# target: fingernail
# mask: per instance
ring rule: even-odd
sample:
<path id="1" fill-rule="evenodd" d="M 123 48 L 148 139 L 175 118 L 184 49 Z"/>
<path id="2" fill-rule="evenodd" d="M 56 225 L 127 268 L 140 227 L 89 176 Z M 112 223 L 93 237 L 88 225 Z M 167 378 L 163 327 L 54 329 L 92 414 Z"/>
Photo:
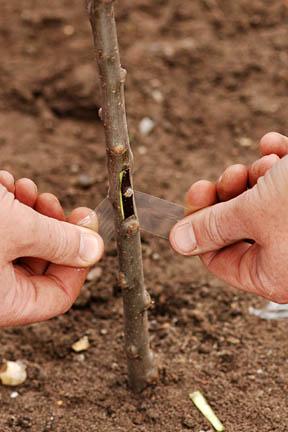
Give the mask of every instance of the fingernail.
<path id="1" fill-rule="evenodd" d="M 79 222 L 78 223 L 79 226 L 83 226 L 97 232 L 99 227 L 97 215 L 95 212 L 96 211 L 91 211 L 86 217 Z"/>
<path id="2" fill-rule="evenodd" d="M 100 243 L 98 238 L 95 234 L 87 232 L 81 232 L 80 244 L 80 248 L 79 253 L 81 259 L 86 263 L 90 265 L 91 265 L 98 261 L 100 257 L 101 253 L 100 248 Z"/>
<path id="3" fill-rule="evenodd" d="M 173 239 L 174 239 L 174 245 L 176 249 L 179 253 L 186 254 L 192 253 L 195 248 L 196 250 L 197 243 L 196 245 L 196 240 L 193 228 L 191 223 L 187 222 L 181 224 L 179 224 L 175 227 Z"/>

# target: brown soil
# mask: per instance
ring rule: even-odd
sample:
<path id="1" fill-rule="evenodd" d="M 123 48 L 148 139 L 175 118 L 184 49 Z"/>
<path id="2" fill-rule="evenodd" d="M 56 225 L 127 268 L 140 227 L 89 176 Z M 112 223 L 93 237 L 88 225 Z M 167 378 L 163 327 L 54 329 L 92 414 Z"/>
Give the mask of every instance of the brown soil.
<path id="1" fill-rule="evenodd" d="M 155 303 L 150 315 L 152 344 L 160 359 L 161 379 L 157 387 L 148 389 L 140 396 L 134 396 L 127 388 L 123 345 L 121 297 L 116 282 L 117 261 L 113 244 L 100 264 L 103 274 L 96 284 L 85 291 L 77 305 L 66 315 L 39 325 L 1 331 L 1 356 L 10 359 L 23 359 L 27 362 L 29 378 L 18 390 L 19 398 L 11 399 L 11 389 L 0 387 L 0 431 L 66 432 L 207 431 L 212 429 L 188 400 L 188 393 L 196 389 L 202 390 L 230 432 L 283 432 L 288 430 L 287 386 L 288 376 L 288 351 L 287 322 L 266 322 L 249 315 L 248 306 L 262 303 L 257 298 L 235 291 L 210 277 L 197 260 L 175 256 L 164 241 L 145 236 L 143 243 L 147 284 Z M 123 64 L 128 69 L 127 98 L 131 138 L 135 154 L 137 188 L 180 203 L 188 186 L 198 178 L 215 179 L 224 167 L 235 161 L 250 162 L 256 157 L 258 139 L 269 129 L 287 133 L 288 48 L 287 7 L 283 1 L 237 0 L 168 0 L 123 0 L 116 5 Z M 95 206 L 105 196 L 107 185 L 102 127 L 98 120 L 95 106 L 100 104 L 99 91 L 95 76 L 90 30 L 83 3 L 78 0 L 18 0 L 8 1 L 0 0 L 1 11 L 0 40 L 0 130 L 1 168 L 11 170 L 17 177 L 26 176 L 34 179 L 42 191 L 52 191 L 58 195 L 67 210 L 79 205 Z M 71 352 L 71 344 L 84 334 L 90 335 L 91 347 L 84 356 Z M 148 137 L 141 136 L 138 129 L 139 121 L 146 116 L 153 118 L 157 125 Z M 78 182 L 82 174 L 90 176 L 90 186 L 84 189 Z"/>

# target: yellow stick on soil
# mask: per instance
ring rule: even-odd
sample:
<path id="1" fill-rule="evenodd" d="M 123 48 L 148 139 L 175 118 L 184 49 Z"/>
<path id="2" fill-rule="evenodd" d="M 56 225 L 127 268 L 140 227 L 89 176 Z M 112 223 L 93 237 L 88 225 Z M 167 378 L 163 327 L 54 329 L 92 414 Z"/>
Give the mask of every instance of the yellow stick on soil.
<path id="1" fill-rule="evenodd" d="M 194 404 L 203 415 L 211 424 L 217 432 L 223 432 L 225 429 L 223 425 L 217 417 L 216 415 L 200 391 L 196 391 L 188 395 Z"/>

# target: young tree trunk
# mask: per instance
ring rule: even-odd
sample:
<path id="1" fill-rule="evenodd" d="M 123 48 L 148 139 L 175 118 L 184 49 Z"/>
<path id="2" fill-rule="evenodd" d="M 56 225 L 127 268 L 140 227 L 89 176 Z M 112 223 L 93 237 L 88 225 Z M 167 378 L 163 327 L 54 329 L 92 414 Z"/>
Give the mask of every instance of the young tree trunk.
<path id="1" fill-rule="evenodd" d="M 87 0 L 88 10 L 93 33 L 96 55 L 102 87 L 102 107 L 100 116 L 104 124 L 108 161 L 109 181 L 109 194 L 114 210 L 116 236 L 120 268 L 119 279 L 123 294 L 125 338 L 125 347 L 127 358 L 129 384 L 134 391 L 141 391 L 150 382 L 157 379 L 157 371 L 149 344 L 147 310 L 151 303 L 150 297 L 145 288 L 143 272 L 140 231 L 134 197 L 132 178 L 132 170 L 133 158 L 130 148 L 125 108 L 124 87 L 126 72 L 121 66 L 113 6 L 113 0 Z"/>

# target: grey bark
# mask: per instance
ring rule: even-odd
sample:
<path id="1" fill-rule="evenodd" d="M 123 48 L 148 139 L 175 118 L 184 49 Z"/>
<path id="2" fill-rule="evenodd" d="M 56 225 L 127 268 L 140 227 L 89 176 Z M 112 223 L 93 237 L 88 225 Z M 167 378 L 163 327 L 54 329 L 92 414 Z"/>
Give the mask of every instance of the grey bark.
<path id="1" fill-rule="evenodd" d="M 147 310 L 151 303 L 150 297 L 145 288 L 144 281 L 139 223 L 135 204 L 132 177 L 132 170 L 133 158 L 130 147 L 125 106 L 124 87 L 126 72 L 121 66 L 113 6 L 113 0 L 88 0 L 87 5 L 92 28 L 95 48 L 102 89 L 102 101 L 101 118 L 104 124 L 106 143 L 109 178 L 109 194 L 114 210 L 116 235 L 120 269 L 119 280 L 123 292 L 125 347 L 127 358 L 129 384 L 134 391 L 141 391 L 147 384 L 157 379 L 157 370 L 152 352 L 149 345 Z"/>

